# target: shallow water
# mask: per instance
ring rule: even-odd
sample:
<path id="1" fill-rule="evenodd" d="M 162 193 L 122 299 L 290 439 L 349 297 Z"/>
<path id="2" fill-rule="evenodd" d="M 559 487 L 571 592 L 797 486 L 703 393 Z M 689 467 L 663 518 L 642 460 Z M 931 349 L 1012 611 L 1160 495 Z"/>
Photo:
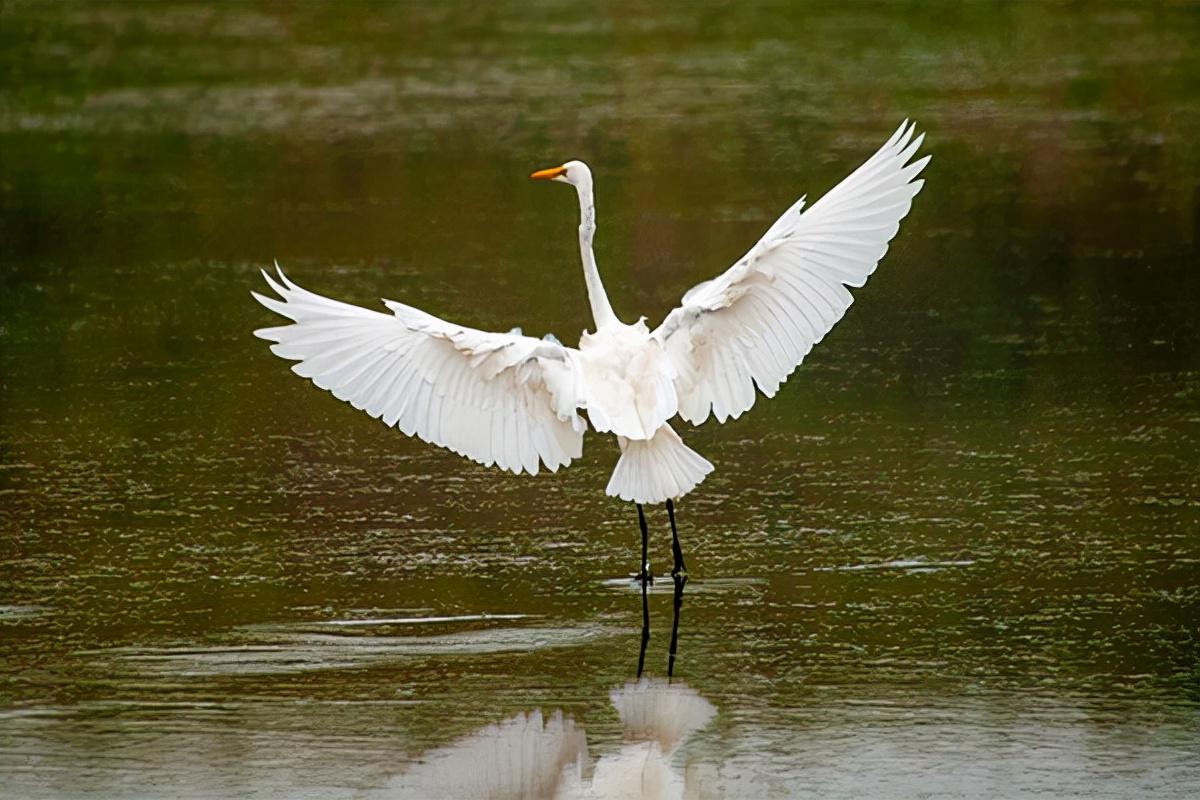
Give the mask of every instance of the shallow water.
<path id="1" fill-rule="evenodd" d="M 416 6 L 7 3 L 0 10 L 0 293 L 0 793 L 26 797 L 398 797 L 421 759 L 533 709 L 559 713 L 586 736 L 585 778 L 629 744 L 609 693 L 635 678 L 641 622 L 633 510 L 602 495 L 617 448 L 590 436 L 583 459 L 559 474 L 514 479 L 404 438 L 298 380 L 249 333 L 271 318 L 247 296 L 273 257 L 310 288 L 364 304 L 395 297 L 468 325 L 574 339 L 589 320 L 576 258 L 571 193 L 525 180 L 529 170 L 580 156 L 597 173 L 598 259 L 618 314 L 659 320 L 687 288 L 729 265 L 799 193 L 815 198 L 865 158 L 906 116 L 928 130 L 929 180 L 877 274 L 781 393 L 734 423 L 684 433 L 718 471 L 679 507 L 689 569 L 674 675 L 717 710 L 668 760 L 679 775 L 701 768 L 703 791 L 734 797 L 1191 797 L 1200 789 L 1200 209 L 1200 16 L 1195 7 L 1012 5 L 758 5 L 733 15 L 714 2 L 668 13 L 634 5 L 518 4 L 470 13 Z M 673 606 L 669 579 L 651 591 L 647 676 L 665 676 Z M 666 513 L 652 511 L 654 569 L 670 559 Z"/>

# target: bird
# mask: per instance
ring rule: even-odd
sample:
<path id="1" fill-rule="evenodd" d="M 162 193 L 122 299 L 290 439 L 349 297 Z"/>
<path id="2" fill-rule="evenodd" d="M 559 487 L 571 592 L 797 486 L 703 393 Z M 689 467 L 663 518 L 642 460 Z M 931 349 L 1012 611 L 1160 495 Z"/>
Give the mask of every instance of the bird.
<path id="1" fill-rule="evenodd" d="M 474 460 L 518 474 L 555 471 L 581 456 L 585 430 L 616 436 L 620 454 L 605 493 L 636 505 L 643 548 L 637 579 L 650 580 L 645 505 L 665 503 L 672 531 L 673 576 L 686 571 L 676 523 L 675 502 L 693 490 L 714 470 L 712 463 L 686 445 L 671 424 L 674 417 L 697 426 L 712 417 L 721 424 L 750 410 L 759 395 L 770 398 L 847 311 L 853 299 L 848 287 L 861 288 L 876 268 L 925 181 L 920 176 L 931 156 L 915 158 L 925 137 L 906 119 L 876 152 L 810 207 L 802 195 L 741 258 L 719 275 L 692 288 L 652 331 L 643 316 L 631 324 L 618 319 L 605 291 L 593 250 L 596 222 L 592 171 L 579 159 L 531 173 L 531 179 L 572 185 L 579 204 L 578 244 L 594 330 L 584 330 L 577 348 L 567 347 L 551 334 L 536 339 L 515 328 L 506 333 L 488 332 L 450 322 L 398 301 L 383 300 L 388 313 L 341 302 L 301 288 L 275 263 L 276 275 L 261 271 L 275 298 L 252 292 L 254 299 L 291 322 L 254 331 L 276 355 L 295 362 L 292 371 L 391 427 Z"/>

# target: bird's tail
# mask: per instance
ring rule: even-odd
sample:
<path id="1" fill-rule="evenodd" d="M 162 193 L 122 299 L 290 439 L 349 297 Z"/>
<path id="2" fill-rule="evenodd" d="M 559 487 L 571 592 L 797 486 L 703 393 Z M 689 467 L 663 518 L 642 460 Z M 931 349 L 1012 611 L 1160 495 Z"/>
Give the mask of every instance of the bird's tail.
<path id="1" fill-rule="evenodd" d="M 676 432 L 668 425 L 662 425 L 651 439 L 643 440 L 619 439 L 622 453 L 605 492 L 623 500 L 646 504 L 654 504 L 681 497 L 697 486 L 715 468 L 709 461 L 685 445 Z"/>

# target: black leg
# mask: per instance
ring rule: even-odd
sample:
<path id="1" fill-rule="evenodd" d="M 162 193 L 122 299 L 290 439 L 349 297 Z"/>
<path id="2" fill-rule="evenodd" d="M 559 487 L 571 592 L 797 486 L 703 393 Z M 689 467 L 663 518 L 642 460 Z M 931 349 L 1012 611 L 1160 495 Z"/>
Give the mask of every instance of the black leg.
<path id="1" fill-rule="evenodd" d="M 672 531 L 672 544 L 674 563 L 671 575 L 675 576 L 687 571 L 682 552 L 678 536 L 675 517 L 673 500 L 667 499 L 666 504 Z"/>
<path id="2" fill-rule="evenodd" d="M 637 678 L 642 677 L 647 648 L 650 638 L 650 621 L 648 601 L 648 582 L 643 581 L 641 585 L 642 595 L 642 630 L 637 671 Z"/>
<path id="3" fill-rule="evenodd" d="M 637 506 L 641 535 L 641 557 L 640 568 L 637 578 L 644 584 L 652 581 L 648 560 L 648 528 L 644 513 L 643 506 L 639 503 Z"/>
<path id="4" fill-rule="evenodd" d="M 686 575 L 675 574 L 673 578 L 674 582 L 674 609 L 671 638 L 669 648 L 668 679 L 672 679 L 677 652 L 678 637 L 681 609 L 683 601 L 683 591 L 688 579 Z"/>

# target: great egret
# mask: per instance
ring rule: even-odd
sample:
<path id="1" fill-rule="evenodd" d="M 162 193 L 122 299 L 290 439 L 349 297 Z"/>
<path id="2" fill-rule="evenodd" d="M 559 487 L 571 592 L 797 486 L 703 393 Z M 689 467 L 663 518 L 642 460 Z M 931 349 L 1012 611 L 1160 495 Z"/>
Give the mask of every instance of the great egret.
<path id="1" fill-rule="evenodd" d="M 587 423 L 598 432 L 615 434 L 622 453 L 605 491 L 637 505 L 642 541 L 641 579 L 648 580 L 647 533 L 643 504 L 665 502 L 671 524 L 675 574 L 685 569 L 672 502 L 691 491 L 713 470 L 713 464 L 684 444 L 668 422 L 676 415 L 693 424 L 737 418 L 754 404 L 757 390 L 769 398 L 848 309 L 853 299 L 846 286 L 861 287 L 877 266 L 924 181 L 917 178 L 930 156 L 911 161 L 923 139 L 906 120 L 872 157 L 805 211 L 803 197 L 790 207 L 742 258 L 720 275 L 691 289 L 653 332 L 642 317 L 631 325 L 618 320 L 605 293 L 591 246 L 596 229 L 592 172 L 581 160 L 534 172 L 531 177 L 574 185 L 580 206 L 579 246 L 595 332 L 583 332 L 578 349 L 564 346 L 550 334 L 540 340 L 514 331 L 490 333 L 447 322 L 400 302 L 384 301 L 391 315 L 339 302 L 305 290 L 287 278 L 276 264 L 278 281 L 262 273 L 281 301 L 252 293 L 264 305 L 293 323 L 255 331 L 279 357 L 298 361 L 292 370 L 388 425 L 486 465 L 535 475 L 542 464 L 553 472 L 580 456 Z"/>

